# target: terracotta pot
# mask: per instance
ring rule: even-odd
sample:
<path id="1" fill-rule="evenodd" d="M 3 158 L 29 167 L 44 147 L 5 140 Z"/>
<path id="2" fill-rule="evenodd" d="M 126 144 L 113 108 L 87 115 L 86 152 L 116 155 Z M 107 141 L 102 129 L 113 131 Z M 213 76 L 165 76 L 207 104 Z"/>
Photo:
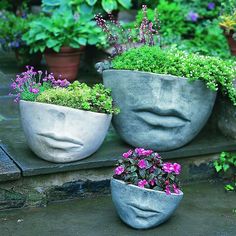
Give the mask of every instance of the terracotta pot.
<path id="1" fill-rule="evenodd" d="M 80 61 L 80 56 L 83 52 L 85 47 L 81 47 L 80 49 L 76 49 L 68 47 L 62 47 L 60 51 L 58 53 L 48 48 L 45 52 L 45 59 L 50 72 L 54 74 L 55 78 L 57 79 L 61 78 L 62 79 L 67 79 L 67 80 L 72 82 L 72 81 L 76 80 L 78 72 Z"/>
<path id="2" fill-rule="evenodd" d="M 234 32 L 233 31 L 229 31 L 231 32 L 227 34 L 228 33 L 224 32 L 226 38 L 228 42 L 229 47 L 231 52 L 231 55 L 236 56 L 236 42 L 233 37 Z"/>

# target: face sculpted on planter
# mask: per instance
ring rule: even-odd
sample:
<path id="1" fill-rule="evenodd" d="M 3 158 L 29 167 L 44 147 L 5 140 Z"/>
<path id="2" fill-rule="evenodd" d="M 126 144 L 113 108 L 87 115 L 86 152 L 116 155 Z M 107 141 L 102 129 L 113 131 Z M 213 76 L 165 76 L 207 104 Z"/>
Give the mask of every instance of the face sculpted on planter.
<path id="1" fill-rule="evenodd" d="M 147 149 L 151 149 L 159 151 L 166 151 L 178 148 L 186 144 L 194 138 L 205 124 L 211 113 L 214 103 L 216 94 L 209 90 L 202 81 L 189 82 L 186 78 L 180 78 L 169 75 L 160 75 L 152 73 L 135 71 L 115 70 L 108 70 L 103 72 L 104 83 L 106 87 L 111 88 L 113 98 L 116 104 L 120 107 L 121 111 L 113 120 L 114 126 L 117 131 L 124 141 L 135 147 L 141 146 Z"/>
<path id="2" fill-rule="evenodd" d="M 38 143 L 48 149 L 51 149 L 54 154 L 61 156 L 78 151 L 84 147 L 83 140 L 77 137 L 80 133 L 78 129 L 70 125 L 70 119 L 68 114 L 64 112 L 60 112 L 53 109 L 49 109 L 47 116 L 47 121 L 40 127 L 38 131 L 36 127 L 36 138 Z"/>

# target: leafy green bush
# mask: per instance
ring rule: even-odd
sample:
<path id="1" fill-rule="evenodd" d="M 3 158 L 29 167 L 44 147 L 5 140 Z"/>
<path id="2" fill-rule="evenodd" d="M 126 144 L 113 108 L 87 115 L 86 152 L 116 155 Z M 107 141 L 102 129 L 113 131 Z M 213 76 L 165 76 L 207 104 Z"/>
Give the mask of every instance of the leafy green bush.
<path id="1" fill-rule="evenodd" d="M 225 173 L 231 169 L 234 174 L 233 175 L 229 184 L 225 185 L 225 190 L 227 191 L 231 191 L 236 190 L 236 172 L 235 174 L 236 166 L 236 155 L 226 152 L 222 152 L 219 157 L 218 160 L 214 161 L 214 166 L 217 173 L 222 172 L 222 171 Z"/>
<path id="2" fill-rule="evenodd" d="M 207 87 L 214 91 L 218 90 L 219 85 L 222 87 L 223 91 L 227 93 L 232 102 L 236 105 L 236 92 L 233 86 L 233 81 L 235 77 L 235 73 L 236 71 L 234 62 L 225 60 L 215 57 L 204 56 L 196 54 L 188 54 L 185 52 L 175 49 L 175 48 L 163 50 L 157 47 L 142 46 L 144 47 L 130 49 L 130 50 L 116 57 L 112 61 L 112 66 L 114 69 L 133 70 L 151 72 L 159 74 L 168 74 L 181 77 L 185 77 L 192 81 L 198 79 L 202 80 L 206 83 Z"/>
<path id="3" fill-rule="evenodd" d="M 85 110 L 102 113 L 118 113 L 119 109 L 113 107 L 113 101 L 111 97 L 110 90 L 105 88 L 102 84 L 95 84 L 92 88 L 88 86 L 84 83 L 80 83 L 77 81 L 70 85 L 66 88 L 60 88 L 58 87 L 46 90 L 39 95 L 36 99 L 37 102 L 47 103 L 52 104 L 64 106 L 72 108 Z"/>
<path id="4" fill-rule="evenodd" d="M 31 47 L 31 52 L 37 52 L 39 51 L 44 52 L 46 48 L 50 48 L 57 52 L 58 52 L 62 46 L 69 46 L 73 48 L 79 48 L 88 44 L 93 46 L 102 42 L 104 38 L 102 31 L 97 27 L 92 15 L 88 14 L 82 14 L 78 16 L 74 15 L 71 10 L 62 12 L 53 14 L 50 16 L 39 16 L 38 18 L 31 22 L 29 31 L 23 35 L 23 39 L 27 45 Z"/>

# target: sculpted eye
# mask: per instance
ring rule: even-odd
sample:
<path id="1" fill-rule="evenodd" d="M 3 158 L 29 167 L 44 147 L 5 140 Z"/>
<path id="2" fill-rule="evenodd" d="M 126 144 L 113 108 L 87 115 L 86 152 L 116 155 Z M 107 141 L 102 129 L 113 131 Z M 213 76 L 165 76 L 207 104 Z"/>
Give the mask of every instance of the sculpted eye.
<path id="1" fill-rule="evenodd" d="M 56 110 L 51 109 L 49 112 L 50 112 L 51 116 L 52 119 L 60 122 L 65 120 L 65 114 L 63 112 L 59 112 Z"/>

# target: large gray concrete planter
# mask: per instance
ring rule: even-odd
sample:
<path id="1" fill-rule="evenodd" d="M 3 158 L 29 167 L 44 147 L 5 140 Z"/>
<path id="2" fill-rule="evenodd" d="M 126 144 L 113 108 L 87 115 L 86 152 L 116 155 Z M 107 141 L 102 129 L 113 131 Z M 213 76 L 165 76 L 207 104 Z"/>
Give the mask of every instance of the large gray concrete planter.
<path id="1" fill-rule="evenodd" d="M 236 139 L 236 108 L 230 100 L 223 97 L 222 96 L 218 104 L 218 127 L 222 133 L 226 136 L 231 138 Z"/>
<path id="2" fill-rule="evenodd" d="M 175 194 L 167 195 L 165 192 L 148 189 L 125 183 L 125 182 L 112 178 L 111 181 L 111 187 L 112 199 L 118 214 L 122 221 L 134 228 L 139 229 L 146 229 L 150 228 L 155 227 L 166 221 L 173 213 L 178 206 L 183 197 L 183 192 L 180 192 L 180 194 Z"/>
<path id="3" fill-rule="evenodd" d="M 21 121 L 28 145 L 37 156 L 48 161 L 60 163 L 69 162 L 83 159 L 94 153 L 101 145 L 107 133 L 111 120 L 112 116 L 106 114 L 80 110 L 56 105 L 34 102 L 20 101 L 20 105 Z"/>
<path id="4" fill-rule="evenodd" d="M 129 144 L 136 147 L 142 147 L 159 151 L 166 151 L 178 148 L 190 142 L 200 131 L 206 123 L 212 111 L 216 96 L 216 93 L 208 89 L 203 81 L 199 81 L 190 82 L 185 78 L 181 78 L 169 75 L 161 75 L 152 73 L 135 71 L 121 70 L 104 70 L 103 75 L 104 85 L 112 90 L 112 96 L 115 103 L 122 111 L 114 117 L 113 124 L 116 130 L 123 140 Z"/>

